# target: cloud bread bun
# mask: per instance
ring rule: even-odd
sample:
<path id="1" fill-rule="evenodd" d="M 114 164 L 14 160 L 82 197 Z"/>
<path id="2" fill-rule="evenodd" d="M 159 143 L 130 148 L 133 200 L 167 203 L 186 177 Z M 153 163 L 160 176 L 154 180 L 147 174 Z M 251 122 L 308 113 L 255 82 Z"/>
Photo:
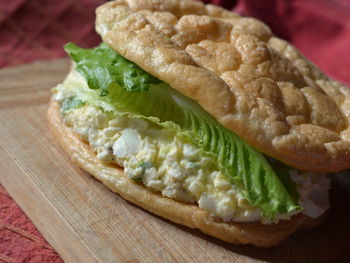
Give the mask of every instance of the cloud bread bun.
<path id="1" fill-rule="evenodd" d="M 291 220 L 285 221 L 281 221 L 277 224 L 268 225 L 264 225 L 258 222 L 252 223 L 224 222 L 211 216 L 204 210 L 193 204 L 179 202 L 160 195 L 135 182 L 124 174 L 123 169 L 115 165 L 109 165 L 98 160 L 95 153 L 72 129 L 64 124 L 61 115 L 59 106 L 55 100 L 51 99 L 48 112 L 48 117 L 50 126 L 52 133 L 61 146 L 71 157 L 74 163 L 91 174 L 113 191 L 117 193 L 125 199 L 153 213 L 176 223 L 192 228 L 198 229 L 207 234 L 233 244 L 251 244 L 260 247 L 270 247 L 278 244 L 299 228 L 304 228 L 315 227 L 320 224 L 324 216 L 316 220 L 300 214 L 293 216 Z"/>
<path id="2" fill-rule="evenodd" d="M 173 88 L 196 101 L 222 124 L 262 152 L 294 167 L 302 170 L 321 172 L 334 172 L 350 167 L 350 90 L 341 84 L 331 80 L 305 58 L 289 43 L 274 36 L 266 25 L 252 18 L 243 18 L 236 14 L 216 6 L 203 4 L 197 1 L 181 0 L 117 0 L 103 5 L 97 9 L 97 17 L 96 28 L 104 42 L 126 58 L 134 62 L 146 71 L 167 83 Z"/>

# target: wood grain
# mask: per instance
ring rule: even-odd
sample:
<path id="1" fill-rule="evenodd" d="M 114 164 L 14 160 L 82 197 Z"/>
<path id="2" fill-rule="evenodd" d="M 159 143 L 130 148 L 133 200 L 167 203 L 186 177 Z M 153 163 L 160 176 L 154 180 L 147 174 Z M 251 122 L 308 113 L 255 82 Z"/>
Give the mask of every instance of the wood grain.
<path id="1" fill-rule="evenodd" d="M 332 192 L 332 202 L 333 208 L 327 221 L 319 229 L 300 232 L 292 236 L 278 247 L 269 249 L 261 249 L 250 246 L 233 246 L 206 236 L 197 231 L 174 224 L 150 214 L 122 199 L 86 173 L 72 165 L 69 159 L 50 137 L 46 117 L 46 110 L 51 88 L 63 79 L 68 70 L 69 64 L 65 59 L 48 62 L 42 62 L 8 69 L 0 70 L 0 181 L 3 185 L 34 223 L 40 231 L 66 262 L 240 262 L 349 262 L 350 256 L 350 209 L 349 194 L 335 182 Z"/>

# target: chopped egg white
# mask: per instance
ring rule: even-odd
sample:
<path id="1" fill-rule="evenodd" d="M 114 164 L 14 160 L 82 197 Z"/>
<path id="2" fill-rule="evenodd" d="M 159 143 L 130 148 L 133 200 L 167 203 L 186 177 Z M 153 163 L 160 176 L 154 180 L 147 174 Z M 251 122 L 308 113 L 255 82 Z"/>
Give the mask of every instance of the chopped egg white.
<path id="1" fill-rule="evenodd" d="M 113 153 L 116 157 L 120 159 L 125 158 L 130 155 L 138 152 L 140 147 L 140 137 L 138 133 L 135 129 L 129 128 L 125 128 L 122 132 L 120 137 L 114 142 L 113 147 Z"/>

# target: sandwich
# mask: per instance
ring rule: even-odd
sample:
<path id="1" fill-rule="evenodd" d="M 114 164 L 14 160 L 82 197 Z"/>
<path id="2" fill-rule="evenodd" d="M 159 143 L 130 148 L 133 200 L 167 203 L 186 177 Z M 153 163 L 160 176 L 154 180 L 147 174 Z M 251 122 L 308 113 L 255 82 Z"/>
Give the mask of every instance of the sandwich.
<path id="1" fill-rule="evenodd" d="M 320 224 L 329 210 L 328 194 L 331 174 L 350 167 L 350 89 L 330 79 L 287 42 L 274 36 L 266 25 L 252 18 L 247 18 L 213 5 L 205 5 L 198 1 L 182 0 L 115 0 L 97 8 L 96 29 L 104 42 L 92 49 L 83 49 L 70 42 L 64 46 L 73 62 L 70 71 L 64 82 L 54 87 L 48 111 L 48 118 L 53 135 L 75 163 L 122 197 L 150 212 L 176 223 L 197 229 L 209 235 L 234 244 L 250 244 L 260 247 L 276 246 L 298 229 L 314 227 Z"/>

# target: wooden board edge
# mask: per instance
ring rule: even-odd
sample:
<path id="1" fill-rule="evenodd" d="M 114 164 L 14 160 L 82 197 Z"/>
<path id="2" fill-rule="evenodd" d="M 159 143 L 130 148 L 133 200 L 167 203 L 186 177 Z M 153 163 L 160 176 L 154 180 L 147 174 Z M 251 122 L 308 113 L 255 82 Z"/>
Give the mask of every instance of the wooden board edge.
<path id="1" fill-rule="evenodd" d="M 83 263 L 97 262 L 97 259 L 90 249 L 82 243 L 82 240 L 70 225 L 68 225 L 56 207 L 45 198 L 43 193 L 39 187 L 33 183 L 23 184 L 21 183 L 25 180 L 30 180 L 29 176 L 25 176 L 25 172 L 16 165 L 11 157 L 4 148 L 0 146 L 0 173 L 0 182 L 10 195 L 16 202 L 37 228 L 39 231 L 62 258 L 66 262 L 85 262 Z M 50 211 L 54 216 L 50 218 L 51 224 L 62 226 L 62 228 L 48 228 L 46 225 L 47 221 L 40 216 L 48 211 Z M 27 192 L 32 193 L 26 197 L 28 198 L 18 198 L 23 192 Z M 15 178 L 8 179 L 12 174 L 17 174 Z M 30 212 L 34 209 L 38 211 L 34 213 Z"/>

